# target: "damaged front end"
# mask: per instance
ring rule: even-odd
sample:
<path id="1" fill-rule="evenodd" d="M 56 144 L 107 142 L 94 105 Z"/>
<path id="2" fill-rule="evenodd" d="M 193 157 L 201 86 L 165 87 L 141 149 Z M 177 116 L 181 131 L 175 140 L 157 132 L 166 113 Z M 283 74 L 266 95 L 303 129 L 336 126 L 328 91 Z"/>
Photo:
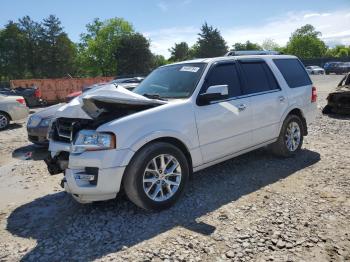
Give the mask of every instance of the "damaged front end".
<path id="1" fill-rule="evenodd" d="M 322 112 L 324 113 L 322 114 L 337 114 L 350 115 L 350 73 L 348 73 L 340 82 L 335 92 L 330 93 L 327 98 L 327 104 L 324 108 Z"/>
<path id="2" fill-rule="evenodd" d="M 123 117 L 167 103 L 168 102 L 156 99 L 150 99 L 132 92 L 122 87 L 111 84 L 94 91 L 88 92 L 70 102 L 70 103 L 60 108 L 56 114 L 56 119 L 51 124 L 48 135 L 50 140 L 49 149 L 50 153 L 49 157 L 45 160 L 50 174 L 52 175 L 64 172 L 68 167 L 69 161 L 69 157 L 72 152 L 73 143 L 81 130 L 95 130 L 103 124 Z"/>

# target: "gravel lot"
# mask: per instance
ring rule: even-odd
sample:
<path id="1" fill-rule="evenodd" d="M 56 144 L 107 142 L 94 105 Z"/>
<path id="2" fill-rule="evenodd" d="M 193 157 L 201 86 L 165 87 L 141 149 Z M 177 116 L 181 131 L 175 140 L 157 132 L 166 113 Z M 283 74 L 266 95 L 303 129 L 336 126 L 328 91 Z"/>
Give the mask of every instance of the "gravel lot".
<path id="1" fill-rule="evenodd" d="M 10 130 L 0 132 L 0 261 L 92 261 L 230 261 L 350 261 L 350 118 L 324 116 L 319 112 L 316 122 L 310 127 L 301 154 L 292 159 L 278 159 L 263 148 L 217 165 L 195 174 L 184 196 L 176 206 L 160 213 L 150 213 L 137 208 L 122 196 L 115 201 L 85 205 L 78 204 L 58 186 L 61 176 L 49 176 L 44 163 L 40 161 L 12 159 L 13 150 L 27 145 L 25 124 L 13 124 Z M 342 76 L 313 76 L 314 85 L 318 87 L 320 112 L 325 103 L 327 94 L 334 89 Z"/>

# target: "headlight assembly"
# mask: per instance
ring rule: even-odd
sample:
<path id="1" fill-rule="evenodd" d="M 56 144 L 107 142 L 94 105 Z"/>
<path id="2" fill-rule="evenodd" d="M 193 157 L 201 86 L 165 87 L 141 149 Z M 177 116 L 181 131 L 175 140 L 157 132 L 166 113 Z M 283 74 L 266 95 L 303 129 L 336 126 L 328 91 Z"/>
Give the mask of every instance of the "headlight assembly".
<path id="1" fill-rule="evenodd" d="M 40 126 L 43 127 L 48 127 L 49 126 L 51 121 L 53 120 L 51 119 L 44 119 L 40 122 Z"/>
<path id="2" fill-rule="evenodd" d="M 34 116 L 29 117 L 29 119 L 27 125 L 27 126 L 31 128 L 33 127 L 37 127 L 41 121 L 42 120 L 41 117 L 33 115 Z"/>
<path id="3" fill-rule="evenodd" d="M 90 151 L 105 150 L 112 149 L 116 148 L 116 138 L 114 134 L 112 133 L 107 133 L 97 132 L 93 130 L 81 130 L 78 134 L 75 140 L 72 145 L 71 149 L 71 153 L 77 153 L 75 154 L 81 153 L 86 151 Z"/>

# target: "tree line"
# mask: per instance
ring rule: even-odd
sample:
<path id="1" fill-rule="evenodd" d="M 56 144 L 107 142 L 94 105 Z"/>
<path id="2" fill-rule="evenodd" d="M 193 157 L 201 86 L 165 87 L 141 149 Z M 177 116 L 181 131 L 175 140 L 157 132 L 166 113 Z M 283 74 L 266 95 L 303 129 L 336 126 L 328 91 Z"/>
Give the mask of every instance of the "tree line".
<path id="1" fill-rule="evenodd" d="M 261 45 L 253 43 L 248 40 L 244 43 L 236 43 L 230 48 L 217 28 L 204 23 L 200 29 L 197 41 L 194 45 L 190 46 L 185 42 L 176 43 L 169 50 L 171 57 L 167 59 L 160 55 L 153 54 L 150 49 L 150 40 L 135 30 L 132 24 L 122 18 L 114 18 L 103 21 L 96 19 L 86 25 L 86 32 L 81 34 L 79 43 L 73 43 L 64 31 L 60 20 L 53 14 L 39 22 L 33 21 L 28 15 L 16 21 L 9 21 L 0 31 L 0 80 L 6 80 L 24 78 L 88 77 L 99 76 L 118 76 L 125 75 L 146 74 L 156 67 L 169 63 L 194 58 L 223 56 L 229 49 L 240 50 L 276 50 L 288 54 L 292 54 L 302 58 L 350 56 L 350 46 L 337 46 L 329 49 L 321 39 L 321 34 L 311 25 L 306 25 L 293 32 L 286 46 L 282 47 L 275 43 L 273 39 L 266 39 Z"/>

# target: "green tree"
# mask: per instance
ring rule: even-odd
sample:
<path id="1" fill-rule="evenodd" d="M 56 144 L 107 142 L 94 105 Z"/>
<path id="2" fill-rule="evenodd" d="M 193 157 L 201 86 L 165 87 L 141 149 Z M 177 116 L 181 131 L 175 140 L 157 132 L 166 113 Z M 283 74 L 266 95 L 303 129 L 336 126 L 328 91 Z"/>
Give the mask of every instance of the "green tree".
<path id="1" fill-rule="evenodd" d="M 153 62 L 152 67 L 153 69 L 158 67 L 161 66 L 165 65 L 169 62 L 165 59 L 165 57 L 161 55 L 153 55 Z"/>
<path id="2" fill-rule="evenodd" d="M 256 50 L 262 50 L 262 46 L 261 48 L 257 43 L 253 43 L 248 40 L 244 43 L 236 43 L 233 45 L 233 49 L 237 51 Z"/>
<path id="3" fill-rule="evenodd" d="M 130 34 L 126 34 L 121 36 L 119 40 L 118 46 L 115 46 L 114 57 L 117 63 L 117 75 L 132 75 L 149 73 L 151 71 L 153 63 L 153 55 L 150 50 L 150 43 L 142 34 L 138 33 L 134 33 Z"/>
<path id="4" fill-rule="evenodd" d="M 113 18 L 102 22 L 96 18 L 93 23 L 86 25 L 87 33 L 81 35 L 81 42 L 79 46 L 79 63 L 85 73 L 89 75 L 96 75 L 111 76 L 117 74 L 117 63 L 115 53 L 119 46 L 122 36 L 131 35 L 134 31 L 133 26 L 125 20 L 121 18 Z"/>
<path id="5" fill-rule="evenodd" d="M 350 46 L 348 47 L 347 47 L 344 45 L 337 45 L 333 48 L 329 48 L 327 51 L 325 56 L 328 57 L 345 57 L 350 55 Z"/>
<path id="6" fill-rule="evenodd" d="M 74 43 L 69 39 L 67 35 L 63 30 L 60 20 L 54 15 L 50 15 L 48 18 L 44 19 L 43 24 L 42 39 L 42 44 L 41 48 L 43 61 L 41 70 L 42 76 L 47 77 L 61 77 L 75 72 L 75 67 L 74 69 L 76 54 L 76 47 Z"/>
<path id="7" fill-rule="evenodd" d="M 43 39 L 43 28 L 40 23 L 34 21 L 28 16 L 26 16 L 19 20 L 19 27 L 25 37 L 25 44 L 23 52 L 25 58 L 26 70 L 27 72 L 26 77 L 36 78 L 41 76 L 42 72 L 41 71 L 42 66 L 44 62 L 42 58 L 45 50 L 42 49 Z"/>
<path id="8" fill-rule="evenodd" d="M 168 59 L 171 61 L 175 61 L 173 62 L 179 61 L 183 61 L 189 58 L 190 52 L 190 50 L 188 44 L 185 42 L 181 42 L 179 43 L 175 43 L 174 47 L 170 48 L 169 51 L 171 53 L 171 57 Z"/>
<path id="9" fill-rule="evenodd" d="M 270 50 L 279 51 L 280 47 L 279 46 L 273 39 L 269 38 L 268 38 L 264 40 L 261 46 L 264 50 Z"/>
<path id="10" fill-rule="evenodd" d="M 205 57 L 213 57 L 222 56 L 227 52 L 228 48 L 225 41 L 221 35 L 219 30 L 210 26 L 206 23 L 204 23 L 201 28 L 201 33 L 198 33 L 199 37 L 196 44 L 194 48 L 194 56 L 199 58 L 200 57 L 204 58 Z"/>
<path id="11" fill-rule="evenodd" d="M 337 54 L 337 56 L 342 57 L 344 57 L 349 56 L 349 52 L 347 48 L 341 48 Z"/>
<path id="12" fill-rule="evenodd" d="M 327 50 L 325 43 L 320 39 L 321 33 L 315 30 L 314 26 L 308 24 L 303 26 L 295 31 L 291 36 L 288 43 L 287 42 L 286 51 L 287 53 L 295 55 L 301 58 L 308 58 L 323 57 Z"/>
<path id="13" fill-rule="evenodd" d="M 25 47 L 25 36 L 16 22 L 10 21 L 0 32 L 0 75 L 3 80 L 8 80 L 12 79 L 21 78 L 24 76 L 26 71 L 25 56 L 23 51 Z"/>

